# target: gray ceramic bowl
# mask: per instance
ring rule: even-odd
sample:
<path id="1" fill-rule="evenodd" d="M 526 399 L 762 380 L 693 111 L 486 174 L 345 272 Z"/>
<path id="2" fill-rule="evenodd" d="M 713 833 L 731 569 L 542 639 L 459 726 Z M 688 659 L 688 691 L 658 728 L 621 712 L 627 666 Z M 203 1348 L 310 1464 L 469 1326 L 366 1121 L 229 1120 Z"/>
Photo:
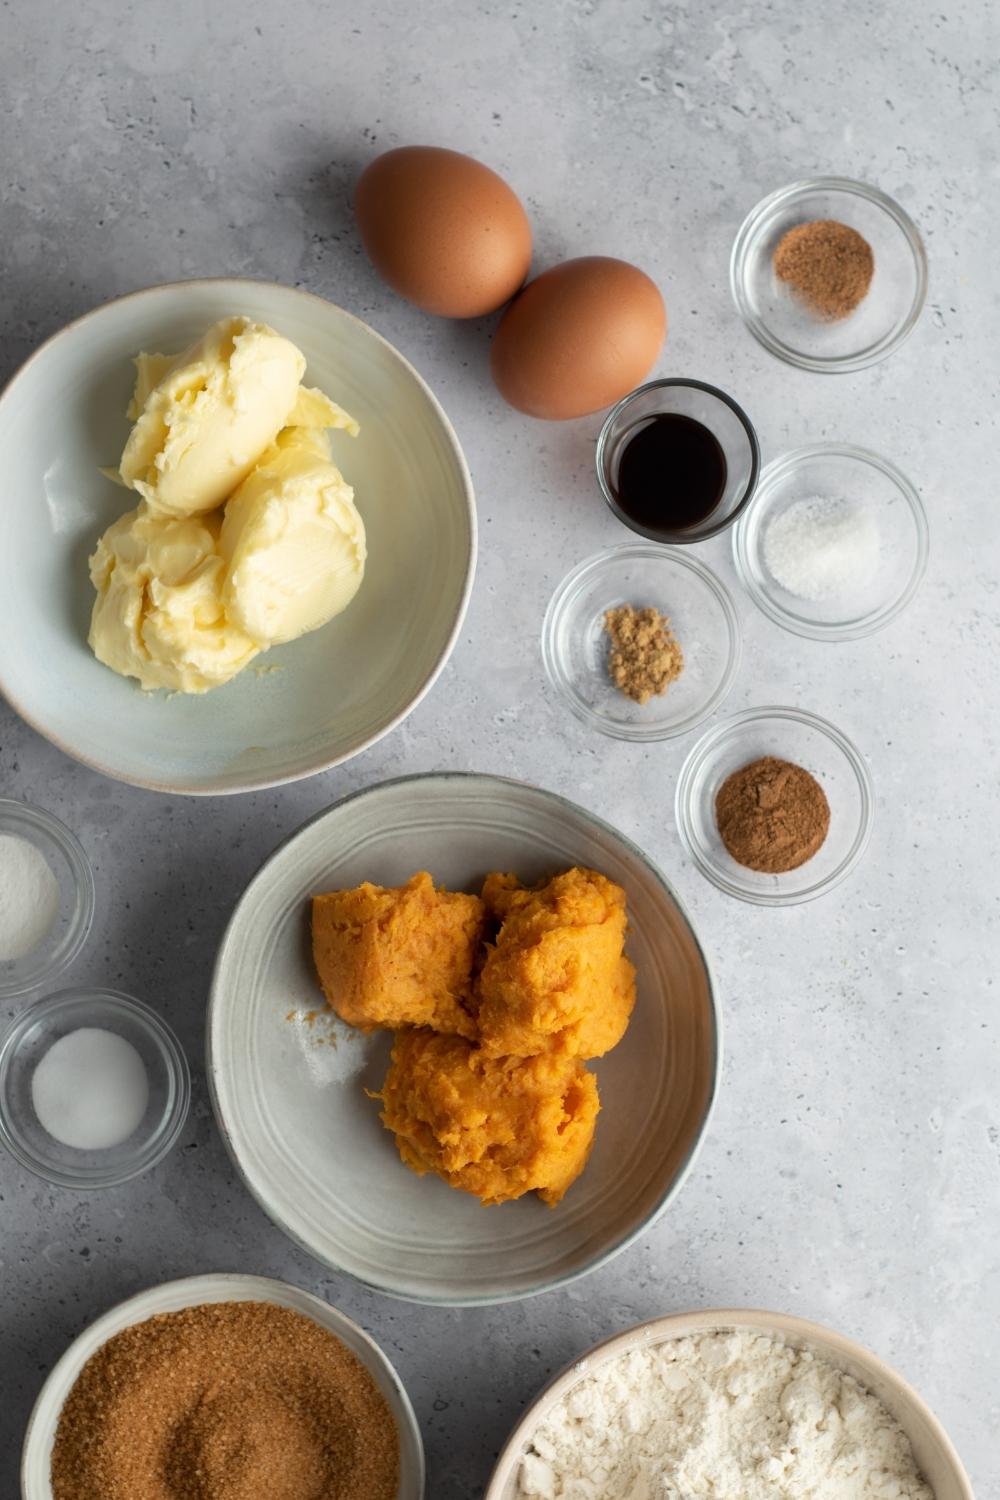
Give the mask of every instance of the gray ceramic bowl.
<path id="1" fill-rule="evenodd" d="M 115 300 L 71 324 L 35 352 L 0 398 L 0 445 L 5 471 L 5 536 L 0 558 L 0 691 L 26 720 L 69 754 L 111 777 L 171 793 L 217 794 L 287 783 L 341 763 L 371 745 L 405 717 L 434 683 L 456 639 L 471 587 L 477 543 L 472 482 L 454 431 L 431 392 L 407 361 L 370 327 L 321 298 L 297 289 L 248 280 L 205 280 L 157 287 Z M 98 537 L 135 499 L 100 474 L 100 466 L 117 464 L 129 428 L 124 413 L 133 381 L 136 351 L 179 352 L 218 318 L 241 313 L 270 324 L 297 343 L 308 359 L 306 379 L 346 407 L 362 424 L 359 438 L 334 432 L 335 459 L 351 483 L 367 530 L 369 560 L 362 588 L 348 609 L 318 632 L 267 653 L 232 682 L 203 696 L 146 694 L 96 661 L 85 644 L 93 598 L 86 561 Z"/>
<path id="2" fill-rule="evenodd" d="M 239 902 L 220 949 L 213 981 L 208 1024 L 208 1074 L 222 1135 L 252 1195 L 289 1236 L 326 1266 L 348 1272 L 378 1290 L 415 1301 L 458 1305 L 506 1301 L 565 1284 L 606 1262 L 646 1230 L 666 1208 L 686 1177 L 708 1122 L 719 1070 L 719 1022 L 707 961 L 687 917 L 664 877 L 633 843 L 601 820 L 553 793 L 488 775 L 436 774 L 388 782 L 345 799 L 303 827 L 266 862 Z M 404 1166 L 366 1088 L 377 1091 L 384 1079 L 391 1035 L 364 1035 L 325 1014 L 308 942 L 309 899 L 315 893 L 370 881 L 393 886 L 423 868 L 451 889 L 477 890 L 489 870 L 513 871 L 527 881 L 576 863 L 595 868 L 624 885 L 630 920 L 629 950 L 638 972 L 638 999 L 626 1039 L 595 1066 L 602 1102 L 593 1153 L 582 1175 L 555 1209 L 530 1196 L 492 1208 L 430 1176 L 420 1179 Z"/>

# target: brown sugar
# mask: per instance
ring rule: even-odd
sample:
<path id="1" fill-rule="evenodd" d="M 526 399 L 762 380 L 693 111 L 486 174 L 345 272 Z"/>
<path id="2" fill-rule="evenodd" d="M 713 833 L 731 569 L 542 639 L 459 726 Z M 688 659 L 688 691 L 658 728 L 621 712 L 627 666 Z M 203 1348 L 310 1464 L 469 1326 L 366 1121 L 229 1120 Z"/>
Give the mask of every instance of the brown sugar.
<path id="1" fill-rule="evenodd" d="M 758 759 L 729 775 L 716 795 L 715 811 L 719 833 L 730 855 L 742 866 L 766 873 L 783 873 L 798 867 L 814 856 L 827 837 L 831 813 L 825 793 L 816 779 L 801 767 L 771 756 Z"/>
<path id="2" fill-rule="evenodd" d="M 370 1374 L 340 1339 L 298 1312 L 268 1303 L 226 1301 L 159 1315 L 119 1332 L 89 1358 L 63 1406 L 50 1465 L 53 1500 L 337 1500 L 396 1500 L 399 1468 L 399 1440 L 394 1418 Z"/>
<path id="3" fill-rule="evenodd" d="M 874 272 L 874 255 L 871 247 L 861 234 L 849 226 L 834 220 L 819 220 L 798 225 L 787 231 L 778 243 L 773 256 L 773 265 L 776 276 L 820 318 L 826 321 L 837 321 L 852 313 L 868 293 Z"/>
<path id="4" fill-rule="evenodd" d="M 614 683 L 624 694 L 639 704 L 646 704 L 652 696 L 662 694 L 681 674 L 684 664 L 682 649 L 670 629 L 669 617 L 652 607 L 638 609 L 630 604 L 605 610 L 605 628 L 610 638 L 608 669 Z"/>

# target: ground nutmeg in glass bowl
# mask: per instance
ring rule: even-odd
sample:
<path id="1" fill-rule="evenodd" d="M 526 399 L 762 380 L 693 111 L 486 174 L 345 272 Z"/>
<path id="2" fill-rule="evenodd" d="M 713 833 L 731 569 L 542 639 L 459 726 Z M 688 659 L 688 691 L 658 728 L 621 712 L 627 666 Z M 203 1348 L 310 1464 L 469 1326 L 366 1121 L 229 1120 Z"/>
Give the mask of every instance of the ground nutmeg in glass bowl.
<path id="1" fill-rule="evenodd" d="M 400 1444 L 395 1421 L 372 1376 L 341 1340 L 303 1314 L 271 1303 L 235 1301 L 201 1305 L 158 1315 L 118 1332 L 88 1360 L 64 1404 L 53 1447 L 51 1477 L 53 1500 L 396 1500 Z"/>
<path id="2" fill-rule="evenodd" d="M 774 273 L 816 317 L 824 321 L 837 321 L 852 314 L 867 295 L 874 275 L 874 254 L 868 241 L 854 228 L 835 220 L 817 220 L 794 226 L 783 235 L 773 252 Z"/>
<path id="3" fill-rule="evenodd" d="M 825 841 L 830 825 L 830 806 L 822 787 L 812 774 L 796 764 L 767 755 L 746 765 L 727 776 L 716 795 L 715 808 L 718 831 L 728 852 L 742 866 L 765 873 L 780 874 L 797 868 L 813 857 Z"/>

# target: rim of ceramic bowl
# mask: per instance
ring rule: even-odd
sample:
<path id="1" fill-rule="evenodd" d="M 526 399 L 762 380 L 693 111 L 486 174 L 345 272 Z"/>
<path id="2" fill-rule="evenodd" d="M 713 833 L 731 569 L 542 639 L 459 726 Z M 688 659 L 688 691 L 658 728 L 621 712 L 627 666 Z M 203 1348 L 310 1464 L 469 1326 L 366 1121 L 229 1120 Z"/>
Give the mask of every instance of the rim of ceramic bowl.
<path id="1" fill-rule="evenodd" d="M 927 514 L 916 487 L 893 463 L 870 450 L 847 443 L 818 443 L 793 449 L 771 461 L 763 470 L 753 503 L 742 517 L 733 534 L 733 555 L 736 572 L 746 592 L 761 611 L 782 628 L 802 637 L 824 641 L 844 641 L 864 638 L 882 630 L 900 615 L 912 600 L 922 581 L 928 565 L 930 544 Z M 750 528 L 756 510 L 763 508 L 774 488 L 790 474 L 824 458 L 842 458 L 877 470 L 890 480 L 906 503 L 913 521 L 917 540 L 917 554 L 912 572 L 904 588 L 894 601 L 880 610 L 858 618 L 831 623 L 810 620 L 781 605 L 759 582 L 751 565 Z"/>
<path id="2" fill-rule="evenodd" d="M 926 300 L 928 284 L 928 261 L 922 238 L 913 220 L 895 200 L 878 188 L 854 179 L 835 176 L 819 176 L 798 180 L 765 196 L 749 211 L 738 231 L 731 251 L 729 273 L 731 295 L 741 319 L 760 344 L 779 359 L 795 367 L 818 373 L 847 373 L 865 368 L 884 359 L 907 339 L 919 320 Z M 755 312 L 747 292 L 746 267 L 750 247 L 763 219 L 780 205 L 816 192 L 839 193 L 862 198 L 882 209 L 901 230 L 913 257 L 916 274 L 916 290 L 910 310 L 898 327 L 869 348 L 852 355 L 824 358 L 806 354 L 795 349 L 773 334 L 765 321 Z"/>
<path id="3" fill-rule="evenodd" d="M 449 1307 L 493 1306 L 516 1302 L 569 1285 L 609 1263 L 649 1231 L 658 1222 L 687 1181 L 705 1141 L 717 1102 L 723 1067 L 723 1020 L 711 963 L 687 909 L 657 864 L 627 835 L 607 821 L 560 794 L 516 778 L 471 771 L 430 771 L 387 779 L 349 793 L 318 811 L 276 845 L 247 882 L 236 904 L 240 904 L 253 884 L 264 876 L 268 867 L 295 839 L 334 810 L 385 788 L 432 781 L 487 781 L 531 790 L 574 812 L 604 833 L 609 833 L 643 864 L 675 905 L 688 930 L 705 973 L 708 1003 L 712 1024 L 712 1049 L 710 1085 L 703 1115 L 676 1174 L 649 1214 L 623 1239 L 579 1269 L 517 1291 L 465 1297 L 410 1295 L 321 1258 L 277 1215 L 247 1176 L 237 1155 L 223 1117 L 216 1086 L 216 1074 L 219 1064 L 212 1047 L 213 1018 L 217 1000 L 217 982 L 236 912 L 236 907 L 219 944 L 210 986 L 205 1029 L 206 1078 L 215 1122 L 234 1169 L 250 1196 L 285 1236 L 313 1261 L 346 1275 L 370 1290 L 413 1305 Z"/>
<path id="4" fill-rule="evenodd" d="M 688 754 L 677 781 L 675 800 L 675 818 L 685 851 L 705 878 L 727 894 L 755 905 L 777 907 L 803 904 L 817 898 L 841 883 L 854 871 L 868 847 L 874 823 L 875 793 L 872 775 L 861 753 L 848 737 L 829 721 L 808 711 L 786 706 L 765 706 L 741 711 L 728 717 L 705 733 Z M 693 832 L 691 811 L 693 804 L 695 779 L 720 742 L 753 723 L 775 718 L 796 723 L 817 731 L 840 750 L 854 775 L 861 803 L 859 828 L 847 853 L 831 873 L 801 891 L 755 890 L 728 877 L 705 856 Z"/>
<path id="5" fill-rule="evenodd" d="M 190 1070 L 184 1050 L 169 1024 L 151 1007 L 135 997 L 98 985 L 65 989 L 35 1001 L 21 1012 L 0 1039 L 0 1142 L 18 1162 L 36 1176 L 56 1186 L 81 1192 L 119 1186 L 151 1171 L 167 1156 L 176 1144 L 188 1116 L 191 1096 Z M 24 1147 L 10 1124 L 7 1097 L 7 1078 L 14 1058 L 26 1032 L 41 1019 L 69 1011 L 94 999 L 110 1005 L 112 1009 L 137 1019 L 154 1040 L 164 1061 L 173 1091 L 163 1121 L 142 1152 L 118 1170 L 81 1176 L 51 1166 Z"/>
<path id="6" fill-rule="evenodd" d="M 689 733 L 713 713 L 727 697 L 733 686 L 742 659 L 742 635 L 739 617 L 732 596 L 719 577 L 698 558 L 666 545 L 627 543 L 590 555 L 566 574 L 553 592 L 544 616 L 540 641 L 543 666 L 548 680 L 578 720 L 613 738 L 635 742 L 662 741 Z M 616 560 L 641 559 L 687 569 L 706 585 L 719 604 L 726 622 L 729 642 L 728 660 L 721 681 L 712 694 L 698 710 L 675 724 L 630 724 L 610 720 L 585 704 L 572 689 L 561 666 L 561 655 L 555 644 L 562 614 L 572 601 L 570 597 L 587 576 Z"/>
<path id="7" fill-rule="evenodd" d="M 19 977 L 0 978 L 0 999 L 10 999 L 21 996 L 50 982 L 65 972 L 82 950 L 92 929 L 96 906 L 96 886 L 92 865 L 79 839 L 63 821 L 46 809 L 10 798 L 0 798 L 0 821 L 10 828 L 19 824 L 44 834 L 58 849 L 69 867 L 75 891 L 75 905 L 67 931 L 46 962 L 25 969 Z"/>
<path id="8" fill-rule="evenodd" d="M 399 726 L 421 703 L 436 683 L 453 651 L 468 608 L 474 582 L 478 549 L 478 524 L 473 481 L 459 438 L 440 401 L 417 370 L 391 342 L 361 318 L 319 294 L 264 278 L 215 276 L 159 283 L 112 298 L 71 320 L 32 351 L 0 390 L 0 405 L 27 370 L 61 340 L 69 336 L 110 307 L 169 291 L 222 286 L 268 288 L 318 304 L 347 318 L 385 348 L 400 366 L 417 384 L 440 423 L 459 475 L 469 526 L 469 546 L 462 589 L 447 638 L 425 681 L 410 701 L 392 720 L 349 752 L 331 758 L 321 757 L 308 769 L 275 776 L 250 777 L 235 784 L 220 787 L 197 781 L 176 785 L 111 771 L 95 758 L 88 757 L 57 736 L 24 709 L 5 681 L 0 657 L 0 692 L 23 720 L 66 755 L 113 780 L 170 795 L 225 796 L 289 785 L 340 766 L 366 751 Z"/>
<path id="9" fill-rule="evenodd" d="M 963 1500 L 975 1500 L 965 1468 L 943 1425 L 912 1385 L 900 1374 L 866 1346 L 829 1327 L 801 1317 L 759 1309 L 722 1308 L 671 1314 L 641 1322 L 590 1347 L 565 1366 L 533 1399 L 503 1446 L 482 1500 L 501 1500 L 536 1429 L 557 1401 L 590 1373 L 583 1365 L 601 1365 L 636 1348 L 657 1345 L 677 1338 L 744 1328 L 775 1335 L 800 1346 L 831 1346 L 836 1354 L 870 1372 L 874 1379 L 899 1392 L 921 1416 L 952 1472 Z"/>
<path id="10" fill-rule="evenodd" d="M 652 380 L 635 388 L 618 401 L 605 418 L 598 439 L 595 458 L 598 482 L 605 501 L 612 513 L 628 529 L 654 543 L 671 546 L 692 546 L 709 540 L 731 527 L 749 504 L 756 490 L 761 466 L 761 449 L 755 428 L 743 408 L 721 388 L 693 378 L 672 377 Z M 685 534 L 684 530 L 655 532 L 639 525 L 623 511 L 614 497 L 605 477 L 604 457 L 611 429 L 619 416 L 633 401 L 650 391 L 678 387 L 701 391 L 711 395 L 730 408 L 746 434 L 751 449 L 751 471 L 742 498 L 725 519 L 693 536 Z"/>
<path id="11" fill-rule="evenodd" d="M 102 1346 L 112 1334 L 110 1330 L 132 1307 L 145 1302 L 153 1303 L 185 1288 L 192 1292 L 191 1299 L 181 1305 L 191 1307 L 229 1300 L 257 1300 L 287 1306 L 283 1298 L 286 1293 L 321 1311 L 322 1316 L 303 1314 L 336 1336 L 334 1325 L 357 1339 L 366 1355 L 355 1355 L 371 1374 L 373 1365 L 381 1371 L 392 1389 L 405 1424 L 413 1470 L 408 1477 L 401 1468 L 404 1433 L 400 1431 L 401 1465 L 400 1484 L 409 1477 L 413 1494 L 422 1498 L 425 1486 L 425 1458 L 419 1424 L 403 1382 L 385 1351 L 361 1325 L 318 1295 L 281 1279 L 234 1272 L 220 1272 L 187 1276 L 154 1285 L 119 1302 L 91 1322 L 73 1340 L 47 1374 L 33 1406 L 22 1441 L 20 1472 L 22 1500 L 44 1500 L 36 1487 L 29 1489 L 28 1465 L 34 1455 L 33 1450 L 52 1441 L 63 1404 L 43 1422 L 43 1408 L 47 1394 L 77 1362 L 79 1347 L 107 1328 L 109 1332 L 101 1339 Z M 203 1298 L 196 1293 L 222 1283 L 254 1292 L 254 1298 Z M 136 1323 L 154 1315 L 158 1309 L 152 1305 Z M 275 1298 L 276 1289 L 283 1295 Z"/>

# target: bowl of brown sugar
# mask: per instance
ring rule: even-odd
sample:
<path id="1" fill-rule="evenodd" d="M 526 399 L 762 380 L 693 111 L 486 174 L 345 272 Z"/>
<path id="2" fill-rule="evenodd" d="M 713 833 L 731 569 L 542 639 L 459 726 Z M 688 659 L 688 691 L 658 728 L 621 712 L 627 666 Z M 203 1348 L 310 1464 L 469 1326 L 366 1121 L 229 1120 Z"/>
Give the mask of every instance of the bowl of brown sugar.
<path id="1" fill-rule="evenodd" d="M 837 885 L 855 869 L 869 843 L 874 811 L 874 788 L 866 761 L 844 733 L 820 717 L 796 708 L 777 707 L 745 710 L 717 724 L 694 746 L 681 770 L 676 793 L 676 817 L 681 838 L 691 858 L 708 880 L 729 894 L 758 905 L 779 906 L 810 901 Z"/>
<path id="2" fill-rule="evenodd" d="M 286 1283 L 252 1276 L 219 1274 L 193 1277 L 155 1287 L 113 1308 L 79 1336 L 48 1375 L 29 1422 L 22 1453 L 21 1500 L 271 1500 L 300 1500 L 309 1495 L 334 1500 L 423 1500 L 424 1464 L 420 1433 L 410 1402 L 388 1359 L 360 1327 L 319 1298 Z"/>
<path id="3" fill-rule="evenodd" d="M 735 237 L 730 266 L 731 291 L 739 313 L 754 336 L 775 356 L 802 369 L 832 373 L 861 369 L 886 357 L 908 337 L 920 315 L 927 293 L 927 260 L 920 233 L 902 207 L 876 187 L 839 177 L 820 177 L 797 182 L 768 195 L 751 210 Z"/>
<path id="4" fill-rule="evenodd" d="M 720 579 L 687 549 L 655 544 L 630 544 L 609 549 L 581 561 L 559 584 L 549 604 L 543 624 L 541 647 L 546 676 L 562 702 L 585 724 L 617 739 L 652 741 L 675 737 L 693 729 L 720 706 L 732 686 L 742 656 L 740 623 L 732 598 Z"/>

